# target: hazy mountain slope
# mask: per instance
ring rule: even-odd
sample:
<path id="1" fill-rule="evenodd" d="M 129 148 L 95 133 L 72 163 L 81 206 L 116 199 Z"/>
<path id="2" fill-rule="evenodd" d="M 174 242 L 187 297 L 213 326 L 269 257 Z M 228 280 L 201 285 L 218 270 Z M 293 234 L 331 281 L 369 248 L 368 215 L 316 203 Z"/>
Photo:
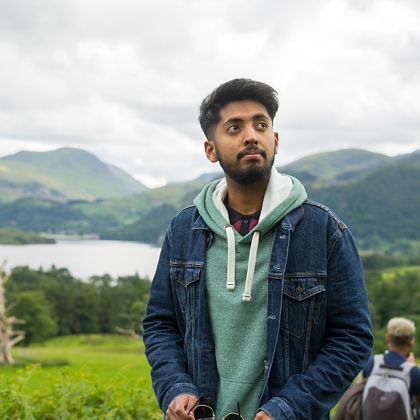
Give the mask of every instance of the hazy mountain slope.
<path id="1" fill-rule="evenodd" d="M 98 232 L 111 227 L 116 226 L 120 223 L 114 215 L 106 213 L 101 214 L 89 215 L 79 209 L 68 203 L 32 198 L 22 198 L 10 203 L 4 204 L 0 209 L 0 228 L 10 227 L 14 227 L 24 231 L 30 231 L 46 233 L 88 234 Z"/>
<path id="2" fill-rule="evenodd" d="M 117 199 L 99 200 L 93 202 L 78 200 L 61 203 L 55 201 L 32 198 L 23 198 L 0 206 L 0 227 L 15 227 L 25 231 L 29 231 L 57 233 L 87 233 L 112 232 L 106 238 L 125 237 L 126 241 L 135 237 L 139 219 L 145 230 L 156 231 L 156 220 L 150 219 L 162 213 L 162 209 L 166 209 L 167 221 L 162 222 L 164 232 L 170 220 L 184 205 L 190 205 L 193 199 L 205 184 L 195 181 L 184 184 L 175 184 L 160 188 L 146 191 L 142 193 Z M 141 239 L 136 240 L 146 241 L 143 233 Z M 169 213 L 168 208 L 174 209 Z"/>
<path id="3" fill-rule="evenodd" d="M 412 154 L 402 157 L 385 159 L 388 163 L 373 169 L 368 166 L 357 171 L 357 177 L 350 182 L 343 182 L 338 186 L 335 182 L 322 181 L 325 186 L 314 188 L 305 182 L 310 198 L 327 205 L 337 212 L 355 233 L 359 243 L 386 240 L 391 242 L 394 238 L 387 228 L 390 224 L 388 219 L 392 216 L 392 225 L 400 238 L 420 240 L 420 231 L 415 227 L 419 218 L 420 196 L 416 191 L 420 191 L 418 184 L 420 180 L 420 154 Z M 129 203 L 136 199 L 136 208 L 140 209 L 138 221 L 129 221 L 129 226 L 114 229 L 105 237 L 110 238 L 135 238 L 140 241 L 150 241 L 151 229 L 155 234 L 159 228 L 161 237 L 170 221 L 180 207 L 189 205 L 202 187 L 202 183 L 190 183 L 168 185 L 157 190 L 150 190 L 141 194 L 123 199 L 126 208 L 130 207 Z M 156 211 L 160 214 L 159 222 L 152 219 Z M 307 178 L 316 179 L 310 173 L 306 172 Z M 167 206 L 174 206 L 173 214 Z M 164 214 L 167 218 L 166 222 L 161 220 Z M 149 213 L 144 212 L 149 204 Z M 378 161 L 374 158 L 374 165 Z M 407 205 L 403 204 L 410 199 Z M 414 198 L 409 198 L 416 194 Z"/>
<path id="4" fill-rule="evenodd" d="M 206 183 L 198 181 L 189 181 L 191 182 L 169 184 L 163 187 L 148 190 L 141 193 L 116 199 L 101 200 L 96 202 L 86 202 L 74 203 L 72 207 L 81 210 L 86 214 L 93 217 L 106 214 L 115 217 L 124 225 L 132 223 L 149 213 L 153 209 L 167 204 L 172 206 L 177 211 L 186 206 L 192 204 L 193 199 L 203 187 Z"/>
<path id="5" fill-rule="evenodd" d="M 46 152 L 20 152 L 14 155 L 0 158 L 0 200 L 7 202 L 24 197 L 35 197 L 63 201 L 71 199 L 79 199 L 92 200 L 100 198 L 118 197 L 140 192 L 146 190 L 147 188 L 127 174 L 115 167 L 105 164 L 93 155 L 83 150 L 63 148 L 54 151 Z"/>
<path id="6" fill-rule="evenodd" d="M 392 164 L 376 169 L 357 181 L 339 186 L 333 186 L 313 191 L 309 198 L 316 200 L 328 206 L 342 218 L 352 231 L 354 235 L 365 243 L 374 245 L 384 240 L 392 242 L 404 238 L 412 240 L 420 240 L 420 230 L 418 229 L 420 217 L 420 154 L 413 154 L 405 158 L 394 159 Z"/>
<path id="7" fill-rule="evenodd" d="M 392 244 L 401 239 L 420 241 L 420 231 L 417 226 L 420 215 L 420 152 L 391 158 L 380 155 L 351 150 L 317 155 L 313 159 L 305 158 L 305 165 L 286 165 L 297 173 L 307 189 L 309 198 L 327 205 L 340 216 L 352 231 L 359 245 L 372 249 L 385 242 Z M 0 226 L 7 227 L 13 226 L 23 230 L 60 232 L 64 231 L 78 233 L 101 233 L 103 238 L 155 242 L 159 242 L 171 220 L 181 208 L 189 205 L 206 182 L 197 180 L 189 182 L 173 184 L 116 199 L 99 199 L 95 201 L 74 200 L 64 203 L 35 199 L 22 199 L 0 207 Z M 39 178 L 30 185 L 35 189 L 44 187 Z M 322 175 L 324 179 L 317 178 L 314 172 Z M 337 157 L 334 162 L 331 156 Z M 16 162 L 21 165 L 26 162 Z"/>
<path id="8" fill-rule="evenodd" d="M 338 177 L 348 172 L 358 172 L 366 170 L 371 170 L 377 167 L 391 163 L 393 158 L 384 155 L 363 150 L 353 149 L 347 149 L 338 151 L 319 153 L 303 158 L 278 168 L 280 172 L 286 173 L 291 175 L 298 174 L 305 174 L 304 177 L 310 177 L 310 175 L 316 178 L 330 181 L 339 179 Z"/>

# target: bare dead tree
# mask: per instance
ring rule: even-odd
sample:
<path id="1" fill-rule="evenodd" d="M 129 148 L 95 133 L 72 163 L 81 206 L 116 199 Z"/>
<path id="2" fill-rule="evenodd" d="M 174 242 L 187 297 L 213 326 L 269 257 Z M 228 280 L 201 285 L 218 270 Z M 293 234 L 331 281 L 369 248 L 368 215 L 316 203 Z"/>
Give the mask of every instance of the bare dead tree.
<path id="1" fill-rule="evenodd" d="M 142 339 L 140 338 L 142 337 L 133 330 L 135 329 L 124 329 L 117 326 L 116 328 L 115 326 L 115 330 L 121 334 L 125 335 L 130 336 L 138 340 Z"/>
<path id="2" fill-rule="evenodd" d="M 0 268 L 0 361 L 6 364 L 13 364 L 14 360 L 11 354 L 11 348 L 16 344 L 25 338 L 25 331 L 19 330 L 13 330 L 14 325 L 19 324 L 24 324 L 26 321 L 19 319 L 14 316 L 8 317 L 7 314 L 7 310 L 11 308 L 6 306 L 7 302 L 6 301 L 4 283 L 5 285 L 11 274 L 11 270 L 8 274 L 4 271 L 7 261 L 6 258 Z"/>

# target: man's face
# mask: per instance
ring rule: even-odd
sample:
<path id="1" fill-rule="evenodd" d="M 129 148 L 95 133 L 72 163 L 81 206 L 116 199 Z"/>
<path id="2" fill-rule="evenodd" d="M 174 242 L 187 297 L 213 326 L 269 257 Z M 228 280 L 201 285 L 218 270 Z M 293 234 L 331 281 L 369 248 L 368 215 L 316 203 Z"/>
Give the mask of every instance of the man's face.
<path id="1" fill-rule="evenodd" d="M 205 142 L 205 150 L 207 158 L 212 162 L 219 162 L 226 176 L 240 184 L 245 185 L 262 181 L 268 179 L 278 150 L 278 133 L 274 132 L 271 120 L 264 105 L 250 100 L 232 102 L 223 107 L 220 112 L 221 118 L 214 131 L 213 138 Z"/>

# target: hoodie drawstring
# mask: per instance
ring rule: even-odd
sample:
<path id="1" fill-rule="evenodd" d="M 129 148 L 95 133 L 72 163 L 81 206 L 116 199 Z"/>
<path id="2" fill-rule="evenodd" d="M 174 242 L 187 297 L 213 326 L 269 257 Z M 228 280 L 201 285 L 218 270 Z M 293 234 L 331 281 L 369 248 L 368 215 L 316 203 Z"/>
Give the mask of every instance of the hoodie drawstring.
<path id="1" fill-rule="evenodd" d="M 260 232 L 256 230 L 253 235 L 250 250 L 246 280 L 245 285 L 245 289 L 244 293 L 242 297 L 244 301 L 250 301 L 251 297 L 251 291 L 255 268 Z"/>
<path id="2" fill-rule="evenodd" d="M 250 301 L 251 297 L 252 284 L 255 270 L 257 252 L 258 248 L 260 233 L 259 231 L 255 231 L 252 238 L 250 249 L 246 279 L 245 284 L 245 289 L 241 299 L 244 301 Z M 225 229 L 227 237 L 228 250 L 227 273 L 226 287 L 231 290 L 235 288 L 235 243 L 234 232 L 232 226 L 228 225 Z"/>
<path id="3" fill-rule="evenodd" d="M 235 245 L 234 232 L 232 226 L 226 226 L 225 229 L 227 236 L 228 251 L 227 272 L 227 277 L 226 288 L 231 290 L 235 288 Z"/>

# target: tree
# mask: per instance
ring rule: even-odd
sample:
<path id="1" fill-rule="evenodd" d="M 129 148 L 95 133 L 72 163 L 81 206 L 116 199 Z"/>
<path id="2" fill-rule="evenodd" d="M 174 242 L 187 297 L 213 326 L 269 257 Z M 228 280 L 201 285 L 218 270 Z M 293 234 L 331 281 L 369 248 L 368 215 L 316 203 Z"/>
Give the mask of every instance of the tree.
<path id="1" fill-rule="evenodd" d="M 27 346 L 34 343 L 42 343 L 47 339 L 54 336 L 57 332 L 57 325 L 51 314 L 51 306 L 45 296 L 44 292 L 40 290 L 20 292 L 16 297 L 18 304 L 13 309 L 14 314 L 26 320 L 26 323 L 24 328 L 26 333 L 24 343 Z"/>
<path id="2" fill-rule="evenodd" d="M 4 285 L 10 277 L 11 272 L 5 274 L 4 270 L 7 260 L 4 260 L 3 264 L 0 267 L 0 360 L 7 364 L 13 364 L 14 360 L 11 354 L 11 348 L 16 344 L 25 338 L 25 331 L 13 330 L 13 326 L 16 324 L 22 324 L 26 322 L 13 316 L 9 317 L 6 314 L 7 310 L 6 303 L 5 290 Z"/>
<path id="3" fill-rule="evenodd" d="M 118 316 L 116 325 L 123 329 L 132 330 L 137 334 L 141 334 L 142 320 L 144 316 L 150 289 L 150 281 L 140 278 L 137 274 L 134 276 L 118 277 L 117 283 L 114 289 L 118 302 Z"/>

